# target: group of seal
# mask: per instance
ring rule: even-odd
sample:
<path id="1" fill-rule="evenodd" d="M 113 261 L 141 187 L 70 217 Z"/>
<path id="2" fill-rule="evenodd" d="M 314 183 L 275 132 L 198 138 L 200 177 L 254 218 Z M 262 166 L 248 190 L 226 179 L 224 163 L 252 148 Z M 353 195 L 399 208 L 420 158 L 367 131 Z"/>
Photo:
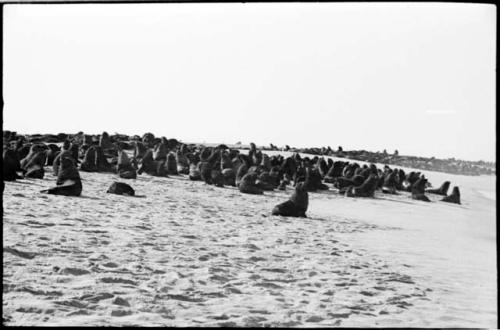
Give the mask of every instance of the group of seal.
<path id="1" fill-rule="evenodd" d="M 297 153 L 287 156 L 265 154 L 252 143 L 247 154 L 223 145 L 212 147 L 202 147 L 180 143 L 175 139 L 157 138 L 151 133 L 146 133 L 142 137 L 136 136 L 130 141 L 115 138 L 104 132 L 98 139 L 89 137 L 81 132 L 71 139 L 67 134 L 61 148 L 54 144 L 46 145 L 39 141 L 35 143 L 28 143 L 20 137 L 8 142 L 13 148 L 4 148 L 4 181 L 15 180 L 23 177 L 17 173 L 22 172 L 24 177 L 37 178 L 44 178 L 44 166 L 53 166 L 53 174 L 57 177 L 56 186 L 43 191 L 47 193 L 78 197 L 83 189 L 78 169 L 85 172 L 115 173 L 122 179 L 135 179 L 143 173 L 154 176 L 187 175 L 190 180 L 203 182 L 217 187 L 234 186 L 243 194 L 263 195 L 265 191 L 286 190 L 288 185 L 293 185 L 294 189 L 291 199 L 273 208 L 272 214 L 299 217 L 305 216 L 308 203 L 308 193 L 331 189 L 324 183 L 329 183 L 346 197 L 374 197 L 376 189 L 388 194 L 396 194 L 400 191 L 410 192 L 413 199 L 424 201 L 431 201 L 425 194 L 436 194 L 444 196 L 442 201 L 460 204 L 460 195 L 458 187 L 454 187 L 452 194 L 446 195 L 451 183 L 447 180 L 439 189 L 426 189 L 428 185 L 427 179 L 419 172 L 405 173 L 402 169 L 392 168 L 386 165 L 382 171 L 373 164 L 360 166 L 357 162 L 335 161 L 321 157 L 303 157 Z M 119 183 L 111 187 L 108 192 L 114 193 L 127 191 L 133 195 L 132 191 Z M 129 155 L 125 149 L 132 151 Z"/>

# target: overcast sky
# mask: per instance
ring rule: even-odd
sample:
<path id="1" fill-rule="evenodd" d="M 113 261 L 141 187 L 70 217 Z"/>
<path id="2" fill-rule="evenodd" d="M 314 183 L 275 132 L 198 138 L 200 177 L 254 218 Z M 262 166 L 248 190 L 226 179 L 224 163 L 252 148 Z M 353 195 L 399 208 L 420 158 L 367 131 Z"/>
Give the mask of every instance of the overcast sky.
<path id="1" fill-rule="evenodd" d="M 495 157 L 495 95 L 496 9 L 493 5 L 384 3 L 310 3 L 196 4 L 83 4 L 61 5 L 5 5 L 4 10 L 4 50 L 3 67 L 4 128 L 22 133 L 75 133 L 79 131 L 94 134 L 104 131 L 141 135 L 146 132 L 188 142 L 247 143 L 318 147 L 325 146 L 393 152 L 397 148 L 400 154 L 493 161 Z"/>

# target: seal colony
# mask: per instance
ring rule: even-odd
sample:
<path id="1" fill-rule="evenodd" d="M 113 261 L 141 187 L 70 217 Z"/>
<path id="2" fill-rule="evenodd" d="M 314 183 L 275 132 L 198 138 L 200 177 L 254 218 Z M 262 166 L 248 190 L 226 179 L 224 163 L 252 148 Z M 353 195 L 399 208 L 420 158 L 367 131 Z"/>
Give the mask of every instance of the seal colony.
<path id="1" fill-rule="evenodd" d="M 190 180 L 203 182 L 217 187 L 234 186 L 243 194 L 265 195 L 265 191 L 286 190 L 288 185 L 292 185 L 294 190 L 289 200 L 274 207 L 271 213 L 275 215 L 305 217 L 308 205 L 308 193 L 329 190 L 327 183 L 331 183 L 338 193 L 347 197 L 357 197 L 374 198 L 377 191 L 386 194 L 398 194 L 404 191 L 411 193 L 411 198 L 420 201 L 431 202 L 425 193 L 441 195 L 444 202 L 461 204 L 459 188 L 455 186 L 451 195 L 446 195 L 451 182 L 446 181 L 438 189 L 432 189 L 425 176 L 418 172 L 413 171 L 406 173 L 401 169 L 384 166 L 382 170 L 374 164 L 360 166 L 357 162 L 327 160 L 316 155 L 312 158 L 295 153 L 287 157 L 280 155 L 266 155 L 252 142 L 247 154 L 223 145 L 209 147 L 183 144 L 176 139 L 158 138 L 151 133 L 145 133 L 142 137 L 136 136 L 130 138 L 124 135 L 110 136 L 106 131 L 97 137 L 91 137 L 81 132 L 71 137 L 62 133 L 56 136 L 62 140 L 62 148 L 52 143 L 46 144 L 41 137 L 30 141 L 23 136 L 4 132 L 3 173 L 2 189 L 5 182 L 23 178 L 44 178 L 44 166 L 52 166 L 57 179 L 56 186 L 40 192 L 52 194 L 70 196 L 80 196 L 83 188 L 78 171 L 113 173 L 123 179 L 132 180 L 143 174 L 163 177 L 187 175 Z M 115 181 L 108 191 L 116 194 L 117 188 L 127 187 L 128 194 L 133 194 L 133 187 Z M 129 150 L 132 154 L 128 156 L 124 150 Z"/>

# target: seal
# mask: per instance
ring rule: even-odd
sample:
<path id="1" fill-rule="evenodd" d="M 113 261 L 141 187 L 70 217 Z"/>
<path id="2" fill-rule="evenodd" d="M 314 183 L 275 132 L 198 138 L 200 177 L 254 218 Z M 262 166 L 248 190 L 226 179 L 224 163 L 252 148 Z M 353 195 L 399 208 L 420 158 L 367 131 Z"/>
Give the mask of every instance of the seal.
<path id="1" fill-rule="evenodd" d="M 307 212 L 309 198 L 307 190 L 305 188 L 303 183 L 299 183 L 296 187 L 289 200 L 275 206 L 272 211 L 272 215 L 277 215 L 295 217 L 306 217 L 306 210 Z"/>
<path id="2" fill-rule="evenodd" d="M 20 162 L 15 151 L 11 149 L 3 149 L 3 181 L 14 181 L 17 179 L 23 178 L 16 173 L 21 170 Z"/>
<path id="3" fill-rule="evenodd" d="M 460 199 L 460 192 L 458 186 L 455 186 L 452 191 L 452 194 L 441 199 L 441 201 L 452 203 L 461 204 Z"/>
<path id="4" fill-rule="evenodd" d="M 195 181 L 200 181 L 201 179 L 201 175 L 198 164 L 196 163 L 190 163 L 189 168 L 189 179 Z"/>
<path id="5" fill-rule="evenodd" d="M 263 194 L 263 190 L 259 187 L 256 184 L 257 174 L 255 173 L 248 173 L 243 176 L 239 185 L 239 191 L 243 193 L 250 194 Z"/>
<path id="6" fill-rule="evenodd" d="M 398 171 L 392 171 L 388 172 L 384 178 L 382 187 L 382 191 L 383 193 L 392 194 L 397 194 L 396 190 L 397 188 Z"/>
<path id="7" fill-rule="evenodd" d="M 146 146 L 141 142 L 140 141 L 136 141 L 135 143 L 135 147 L 133 157 L 136 159 L 142 159 L 145 155 L 148 150 Z"/>
<path id="8" fill-rule="evenodd" d="M 57 186 L 46 190 L 42 190 L 41 192 L 51 194 L 69 196 L 80 196 L 82 191 L 82 185 L 79 173 L 77 168 L 73 161 L 70 157 L 65 156 L 60 159 L 60 167 L 58 173 L 56 182 Z"/>
<path id="9" fill-rule="evenodd" d="M 425 186 L 427 182 L 427 179 L 422 174 L 415 182 L 411 187 L 411 198 L 417 200 L 428 202 L 430 202 L 430 199 L 424 194 L 425 192 Z"/>
<path id="10" fill-rule="evenodd" d="M 118 155 L 117 166 L 117 170 L 119 177 L 126 179 L 136 179 L 137 176 L 136 169 L 132 164 L 132 163 L 125 152 L 126 151 L 120 150 Z"/>
<path id="11" fill-rule="evenodd" d="M 305 189 L 309 192 L 314 192 L 318 190 L 328 190 L 328 186 L 322 183 L 321 173 L 317 170 L 319 169 L 307 167 L 306 170 L 306 175 L 305 179 L 304 184 Z"/>
<path id="12" fill-rule="evenodd" d="M 95 146 L 96 156 L 96 161 L 97 171 L 100 172 L 114 172 L 113 166 L 108 162 L 107 158 L 104 153 L 103 148 L 99 146 Z"/>
<path id="13" fill-rule="evenodd" d="M 157 161 L 166 160 L 168 152 L 168 148 L 167 143 L 165 140 L 165 138 L 162 138 L 162 142 L 158 144 L 156 144 L 153 150 L 153 160 Z"/>
<path id="14" fill-rule="evenodd" d="M 109 193 L 120 195 L 124 195 L 133 196 L 135 195 L 135 192 L 133 188 L 129 185 L 125 183 L 119 182 L 113 182 L 106 192 Z"/>
<path id="15" fill-rule="evenodd" d="M 175 155 L 175 159 L 177 164 L 177 172 L 180 174 L 189 174 L 189 163 L 187 158 L 181 151 L 177 151 Z"/>
<path id="16" fill-rule="evenodd" d="M 435 189 L 426 189 L 425 193 L 439 194 L 437 195 L 447 196 L 447 193 L 450 186 L 450 181 L 445 181 L 439 188 Z"/>
<path id="17" fill-rule="evenodd" d="M 46 151 L 45 150 L 41 151 L 40 151 L 33 155 L 25 166 L 24 169 L 26 171 L 25 176 L 26 178 L 30 178 L 43 179 L 44 175 L 44 165 L 46 161 L 47 155 Z"/>
<path id="18" fill-rule="evenodd" d="M 224 185 L 229 185 L 235 187 L 236 187 L 236 175 L 235 171 L 231 168 L 226 168 L 222 170 L 222 174 L 224 178 Z"/>
<path id="19" fill-rule="evenodd" d="M 358 187 L 350 188 L 347 190 L 351 189 L 354 196 L 355 197 L 373 197 L 374 195 L 375 190 L 377 187 L 378 177 L 374 174 L 370 174 L 370 176 Z M 347 196 L 347 191 L 346 194 Z"/>
<path id="20" fill-rule="evenodd" d="M 170 175 L 178 175 L 178 168 L 176 160 L 176 156 L 173 152 L 169 152 L 166 156 L 166 161 L 165 165 L 167 174 Z"/>
<path id="21" fill-rule="evenodd" d="M 46 147 L 48 147 L 47 154 L 47 160 L 45 165 L 48 166 L 52 166 L 53 164 L 53 162 L 57 154 L 60 150 L 60 148 L 56 145 L 52 143 L 51 143 Z"/>
<path id="22" fill-rule="evenodd" d="M 272 179 L 269 173 L 269 172 L 266 171 L 259 174 L 257 179 L 256 181 L 256 185 L 264 191 L 273 191 L 275 187 L 275 183 L 273 183 Z"/>
<path id="23" fill-rule="evenodd" d="M 86 151 L 82 162 L 80 165 L 80 169 L 81 171 L 90 172 L 96 172 L 98 171 L 97 164 L 97 159 L 96 146 L 90 146 Z"/>
<path id="24" fill-rule="evenodd" d="M 164 165 L 166 161 L 154 161 L 153 158 L 153 154 L 152 150 L 148 150 L 142 159 L 137 174 L 141 174 L 144 172 L 150 175 L 157 176 L 162 176 L 166 177 L 167 176 Z"/>

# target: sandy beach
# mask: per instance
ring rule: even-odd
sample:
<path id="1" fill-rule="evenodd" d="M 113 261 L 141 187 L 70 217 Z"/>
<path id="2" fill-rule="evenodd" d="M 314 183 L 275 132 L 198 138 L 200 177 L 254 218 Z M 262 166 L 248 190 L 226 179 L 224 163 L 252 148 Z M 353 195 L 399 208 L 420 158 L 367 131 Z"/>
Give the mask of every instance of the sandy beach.
<path id="1" fill-rule="evenodd" d="M 217 188 L 198 181 L 191 181 L 185 176 L 155 177 L 144 174 L 133 180 L 124 180 L 113 174 L 80 172 L 84 189 L 80 198 L 40 194 L 39 190 L 55 185 L 51 167 L 47 167 L 44 180 L 26 179 L 6 183 L 3 198 L 3 316 L 5 325 L 84 326 L 177 326 L 404 327 L 472 327 L 493 328 L 497 327 L 496 209 L 495 176 L 464 176 L 422 171 L 434 186 L 438 186 L 446 179 L 459 186 L 462 193 L 462 205 L 439 202 L 439 196 L 429 194 L 432 204 L 413 200 L 404 191 L 398 195 L 385 195 L 377 191 L 374 198 L 350 198 L 342 196 L 329 184 L 330 190 L 309 194 L 310 203 L 306 219 L 271 216 L 271 208 L 288 198 L 293 190 L 265 192 L 263 196 L 242 194 L 234 187 Z M 139 197 L 108 195 L 105 191 L 114 180 L 131 184 Z"/>

